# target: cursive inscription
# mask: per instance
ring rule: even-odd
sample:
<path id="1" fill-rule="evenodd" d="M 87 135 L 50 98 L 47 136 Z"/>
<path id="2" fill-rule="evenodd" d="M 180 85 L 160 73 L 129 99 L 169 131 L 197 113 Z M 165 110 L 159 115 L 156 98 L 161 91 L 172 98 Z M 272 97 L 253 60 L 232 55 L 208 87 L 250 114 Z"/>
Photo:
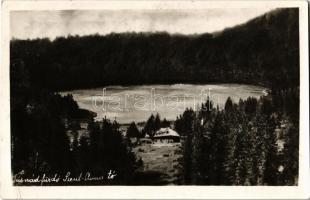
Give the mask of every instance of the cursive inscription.
<path id="1" fill-rule="evenodd" d="M 63 175 L 58 174 L 48 175 L 44 173 L 45 174 L 38 175 L 26 176 L 24 171 L 22 171 L 18 173 L 13 176 L 13 180 L 14 184 L 21 185 L 37 185 L 52 184 L 69 183 L 90 182 L 99 181 L 112 180 L 117 176 L 117 172 L 114 170 L 109 170 L 106 174 L 99 176 L 93 176 L 90 172 L 80 173 L 77 175 L 73 174 L 69 171 Z"/>

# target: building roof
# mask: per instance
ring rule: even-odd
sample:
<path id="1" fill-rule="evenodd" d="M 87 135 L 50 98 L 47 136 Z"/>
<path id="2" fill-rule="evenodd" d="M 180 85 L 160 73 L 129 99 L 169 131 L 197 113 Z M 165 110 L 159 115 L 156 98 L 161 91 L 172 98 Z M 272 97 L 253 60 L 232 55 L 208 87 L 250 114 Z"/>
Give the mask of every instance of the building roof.
<path id="1" fill-rule="evenodd" d="M 161 128 L 155 133 L 154 138 L 159 137 L 180 137 L 180 135 L 175 131 L 170 128 Z"/>

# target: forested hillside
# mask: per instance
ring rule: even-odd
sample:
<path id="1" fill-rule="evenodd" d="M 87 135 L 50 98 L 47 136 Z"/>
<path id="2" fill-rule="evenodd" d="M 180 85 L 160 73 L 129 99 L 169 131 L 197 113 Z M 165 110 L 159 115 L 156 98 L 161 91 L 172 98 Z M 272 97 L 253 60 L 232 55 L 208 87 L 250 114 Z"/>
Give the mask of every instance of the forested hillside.
<path id="1" fill-rule="evenodd" d="M 294 87 L 299 85 L 299 41 L 298 8 L 294 9 L 278 9 L 256 18 L 244 24 L 213 34 L 187 35 L 171 35 L 167 33 L 113 33 L 103 36 L 98 35 L 58 37 L 53 42 L 48 39 L 24 40 L 13 39 L 11 43 L 11 65 L 21 65 L 29 72 L 30 80 L 34 85 L 55 90 L 101 86 L 115 84 L 122 84 L 196 82 L 204 83 L 215 82 L 233 82 L 257 84 L 272 87 Z"/>
<path id="2" fill-rule="evenodd" d="M 186 138 L 183 144 L 183 158 L 182 162 L 183 170 L 182 176 L 183 180 L 183 184 L 196 185 L 298 185 L 299 147 L 299 133 L 298 106 L 299 102 L 298 91 L 286 91 L 286 93 L 270 95 L 257 99 L 249 97 L 246 101 L 241 100 L 237 103 L 228 98 L 224 109 L 220 110 L 213 105 L 213 102 L 208 100 L 199 110 L 195 112 L 191 109 L 187 109 L 175 122 L 176 130 Z M 296 110 L 289 110 L 290 107 Z"/>

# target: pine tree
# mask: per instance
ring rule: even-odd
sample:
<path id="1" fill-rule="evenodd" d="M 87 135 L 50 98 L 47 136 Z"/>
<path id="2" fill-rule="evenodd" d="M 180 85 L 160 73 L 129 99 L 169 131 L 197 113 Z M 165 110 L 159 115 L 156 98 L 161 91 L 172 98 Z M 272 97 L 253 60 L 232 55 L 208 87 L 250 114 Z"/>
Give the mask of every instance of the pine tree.
<path id="1" fill-rule="evenodd" d="M 165 117 L 161 123 L 161 127 L 163 128 L 170 127 L 170 122 L 166 120 L 166 119 Z"/>
<path id="2" fill-rule="evenodd" d="M 211 169 L 209 164 L 211 163 L 210 156 L 210 138 L 207 138 L 207 130 L 199 123 L 200 119 L 196 119 L 194 122 L 193 127 L 192 149 L 192 183 L 195 184 L 201 185 L 210 183 L 210 173 Z"/>
<path id="3" fill-rule="evenodd" d="M 229 97 L 228 97 L 225 104 L 225 109 L 224 107 L 225 111 L 226 112 L 228 113 L 233 111 L 233 103 L 231 98 Z"/>
<path id="4" fill-rule="evenodd" d="M 183 116 L 181 119 L 182 122 L 186 122 L 186 126 L 185 127 L 183 126 L 181 130 L 181 134 L 182 132 L 184 136 L 185 134 L 185 140 L 182 144 L 183 148 L 183 155 L 182 164 L 183 178 L 184 184 L 188 185 L 193 183 L 193 142 L 194 124 L 194 113 L 186 110 L 183 114 Z M 189 112 L 191 113 L 193 118 L 188 118 L 185 116 L 189 116 Z M 193 119 L 189 121 L 185 121 L 185 119 Z M 187 112 L 187 114 L 184 113 Z"/>
<path id="5" fill-rule="evenodd" d="M 210 177 L 212 176 L 212 178 L 210 178 L 210 183 L 213 185 L 222 185 L 226 183 L 225 178 L 225 169 L 224 165 L 225 161 L 227 158 L 227 147 L 228 143 L 227 138 L 227 131 L 223 121 L 224 120 L 221 113 L 218 113 L 215 118 L 215 120 L 211 131 L 210 140 L 210 145 L 212 145 L 210 149 L 210 154 L 213 156 L 210 158 L 213 158 L 210 163 L 211 166 Z"/>
<path id="6" fill-rule="evenodd" d="M 257 109 L 257 105 L 258 103 L 256 98 L 250 97 L 245 101 L 245 113 L 249 115 L 254 114 L 255 114 Z"/>
<path id="7" fill-rule="evenodd" d="M 151 114 L 151 115 L 148 119 L 144 127 L 143 132 L 144 132 L 150 136 L 151 137 L 153 137 L 155 133 L 156 128 L 155 125 L 155 118 L 153 114 Z"/>
<path id="8" fill-rule="evenodd" d="M 182 168 L 183 177 L 184 183 L 185 185 L 192 184 L 192 178 L 193 180 L 192 173 L 193 173 L 192 166 L 192 153 L 193 149 L 192 142 L 192 134 L 188 134 L 185 139 L 184 143 L 182 144 L 183 148 L 182 147 L 183 151 Z"/>
<path id="9" fill-rule="evenodd" d="M 297 185 L 298 183 L 298 179 L 299 159 L 299 130 L 298 125 L 292 124 L 287 133 L 284 137 L 284 143 L 285 141 L 284 150 L 284 171 L 283 169 L 284 180 L 283 184 L 286 185 Z"/>
<path id="10" fill-rule="evenodd" d="M 160 115 L 157 113 L 155 118 L 154 125 L 155 132 L 160 129 L 161 125 L 161 122 Z"/>
<path id="11" fill-rule="evenodd" d="M 278 172 L 279 162 L 278 158 L 277 141 L 277 137 L 275 132 L 273 131 L 272 133 L 269 129 L 268 134 L 269 134 L 267 140 L 268 141 L 267 146 L 267 150 L 265 166 L 264 177 L 264 183 L 268 185 L 277 185 L 278 183 Z M 272 124 L 269 125 L 272 126 Z"/>
<path id="12" fill-rule="evenodd" d="M 129 127 L 128 127 L 126 136 L 128 137 L 132 137 L 139 138 L 141 137 L 140 131 L 138 129 L 135 123 L 136 122 L 132 122 Z"/>

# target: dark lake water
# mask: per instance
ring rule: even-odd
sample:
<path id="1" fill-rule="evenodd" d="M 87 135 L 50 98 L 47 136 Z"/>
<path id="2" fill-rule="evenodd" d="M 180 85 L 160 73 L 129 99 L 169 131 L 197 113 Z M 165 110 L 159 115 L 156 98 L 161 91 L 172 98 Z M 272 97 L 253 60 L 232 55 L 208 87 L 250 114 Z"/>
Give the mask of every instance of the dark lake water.
<path id="1" fill-rule="evenodd" d="M 153 113 L 159 113 L 162 119 L 175 120 L 178 115 L 182 114 L 184 110 L 188 107 L 195 109 L 199 107 L 201 103 L 206 101 L 208 95 L 216 107 L 217 104 L 221 108 L 223 108 L 227 98 L 232 97 L 233 101 L 238 102 L 240 98 L 245 99 L 249 97 L 254 97 L 258 98 L 263 95 L 267 95 L 267 88 L 252 85 L 236 84 L 205 84 L 201 85 L 187 84 L 174 84 L 172 85 L 154 85 L 132 86 L 109 86 L 102 88 L 75 90 L 63 92 L 60 94 L 66 94 L 70 93 L 77 102 L 80 108 L 87 109 L 97 113 L 96 120 L 100 120 L 105 117 L 112 119 L 116 119 L 119 123 L 129 123 L 133 121 L 137 122 L 146 121 L 149 116 Z"/>

